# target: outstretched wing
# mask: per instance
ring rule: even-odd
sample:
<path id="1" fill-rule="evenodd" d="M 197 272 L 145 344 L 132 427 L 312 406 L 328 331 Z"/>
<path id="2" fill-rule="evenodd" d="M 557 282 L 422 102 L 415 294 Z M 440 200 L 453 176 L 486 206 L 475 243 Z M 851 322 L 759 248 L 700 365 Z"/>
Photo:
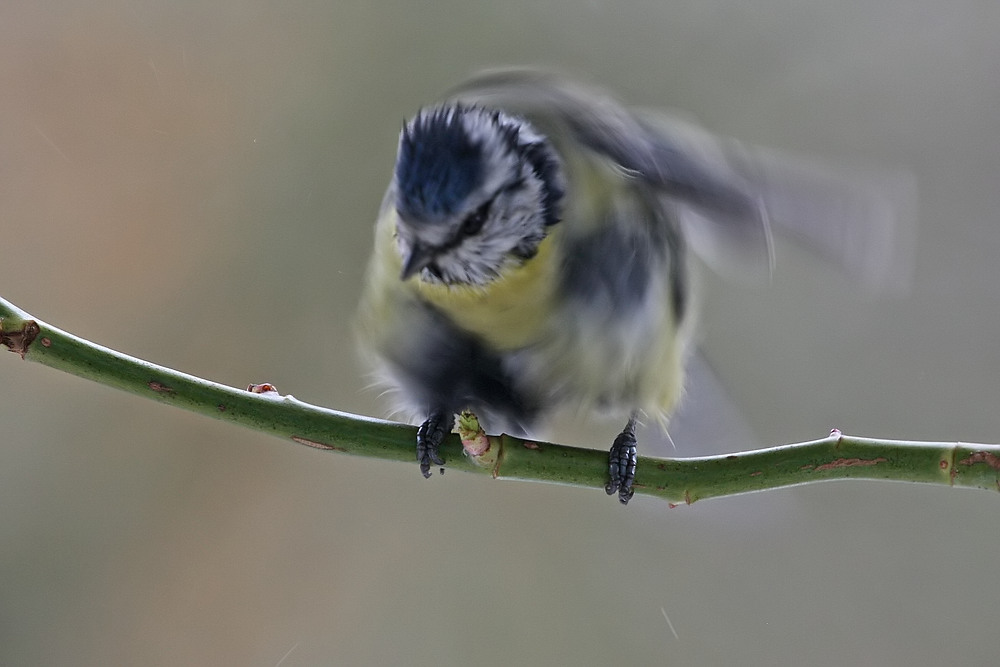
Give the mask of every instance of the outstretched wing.
<path id="1" fill-rule="evenodd" d="M 568 134 L 576 142 L 607 157 L 634 178 L 642 179 L 660 193 L 663 207 L 678 219 L 696 252 L 715 269 L 725 274 L 769 276 L 774 261 L 770 227 L 786 231 L 876 289 L 905 280 L 915 191 L 908 175 L 881 171 L 831 168 L 713 135 L 697 125 L 661 113 L 626 108 L 601 89 L 582 86 L 550 72 L 522 69 L 489 71 L 474 78 L 453 92 L 456 99 L 524 114 L 544 130 Z"/>
<path id="2" fill-rule="evenodd" d="M 670 218 L 680 220 L 696 251 L 712 264 L 727 271 L 740 266 L 739 272 L 770 276 L 772 249 L 767 212 L 747 179 L 732 166 L 720 142 L 706 132 L 688 132 L 681 124 L 665 125 L 662 117 L 631 111 L 600 89 L 582 86 L 550 72 L 523 69 L 488 71 L 474 78 L 453 93 L 459 101 L 503 109 L 526 116 L 543 131 L 568 136 L 569 140 L 600 154 L 617 165 L 630 178 L 640 179 L 657 193 Z"/>

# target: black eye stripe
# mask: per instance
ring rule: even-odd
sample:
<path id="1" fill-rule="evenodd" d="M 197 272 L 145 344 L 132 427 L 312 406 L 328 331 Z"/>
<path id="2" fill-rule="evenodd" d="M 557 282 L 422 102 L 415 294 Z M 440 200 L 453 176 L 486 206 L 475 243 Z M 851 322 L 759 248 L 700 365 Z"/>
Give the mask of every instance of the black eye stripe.
<path id="1" fill-rule="evenodd" d="M 490 209 L 493 203 L 493 199 L 489 199 L 475 211 L 467 216 L 463 221 L 460 231 L 460 236 L 471 236 L 478 233 L 482 228 L 489 214 Z"/>
<path id="2" fill-rule="evenodd" d="M 525 177 L 520 177 L 503 187 L 502 192 L 506 193 L 510 193 L 514 192 L 523 188 L 525 184 Z"/>
<path id="3" fill-rule="evenodd" d="M 493 197 L 485 202 L 477 209 L 468 215 L 462 222 L 457 231 L 452 238 L 445 243 L 437 246 L 436 250 L 438 254 L 446 253 L 461 245 L 464 239 L 479 233 L 488 217 L 490 209 L 493 203 Z"/>

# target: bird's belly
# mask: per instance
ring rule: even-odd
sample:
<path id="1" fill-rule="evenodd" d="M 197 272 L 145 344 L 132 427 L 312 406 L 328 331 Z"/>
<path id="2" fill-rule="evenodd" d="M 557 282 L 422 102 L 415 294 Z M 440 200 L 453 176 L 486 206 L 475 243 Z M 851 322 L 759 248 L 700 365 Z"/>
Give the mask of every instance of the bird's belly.
<path id="1" fill-rule="evenodd" d="M 636 409 L 658 418 L 664 418 L 670 414 L 681 395 L 683 384 L 683 366 L 688 327 L 677 328 L 673 321 L 667 298 L 654 288 L 649 295 L 651 302 L 636 307 L 630 317 L 585 312 L 585 308 L 571 308 L 550 318 L 547 337 L 539 343 L 509 355 L 508 361 L 513 375 L 520 377 L 552 408 L 565 406 L 575 410 L 626 414 Z"/>

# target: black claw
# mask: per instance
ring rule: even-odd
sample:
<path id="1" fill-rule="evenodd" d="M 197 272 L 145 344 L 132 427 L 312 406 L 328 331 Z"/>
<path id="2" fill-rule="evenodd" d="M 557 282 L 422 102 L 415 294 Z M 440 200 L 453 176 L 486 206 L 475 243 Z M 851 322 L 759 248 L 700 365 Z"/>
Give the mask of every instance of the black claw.
<path id="1" fill-rule="evenodd" d="M 416 441 L 416 458 L 420 465 L 420 471 L 425 478 L 429 478 L 432 474 L 430 470 L 432 465 L 443 465 L 444 461 L 439 452 L 439 448 L 446 434 L 446 425 L 448 420 L 444 411 L 436 411 L 425 420 L 418 429 Z"/>
<path id="2" fill-rule="evenodd" d="M 634 494 L 634 490 L 630 485 L 627 490 L 627 492 L 624 487 L 620 490 L 619 497 L 620 504 L 627 505 L 629 501 L 630 501 Z"/>
<path id="3" fill-rule="evenodd" d="M 611 495 L 618 491 L 619 500 L 623 505 L 628 503 L 635 493 L 632 487 L 634 481 L 637 462 L 637 453 L 635 431 L 635 419 L 631 417 L 624 430 L 616 438 L 609 452 L 609 480 L 605 488 L 606 494 Z"/>

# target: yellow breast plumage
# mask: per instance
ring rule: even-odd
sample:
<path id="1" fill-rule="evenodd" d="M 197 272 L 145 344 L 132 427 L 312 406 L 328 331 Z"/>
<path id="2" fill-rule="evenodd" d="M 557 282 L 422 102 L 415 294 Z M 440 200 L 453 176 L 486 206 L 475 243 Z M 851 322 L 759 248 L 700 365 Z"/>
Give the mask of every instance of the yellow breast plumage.
<path id="1" fill-rule="evenodd" d="M 495 280 L 484 286 L 452 285 L 425 282 L 416 277 L 411 279 L 411 288 L 424 300 L 437 308 L 461 328 L 478 336 L 493 348 L 499 350 L 517 349 L 537 342 L 539 337 L 546 329 L 545 322 L 551 310 L 555 287 L 558 283 L 554 268 L 556 264 L 552 255 L 555 243 L 550 235 L 540 244 L 537 255 L 521 264 L 506 267 Z"/>

